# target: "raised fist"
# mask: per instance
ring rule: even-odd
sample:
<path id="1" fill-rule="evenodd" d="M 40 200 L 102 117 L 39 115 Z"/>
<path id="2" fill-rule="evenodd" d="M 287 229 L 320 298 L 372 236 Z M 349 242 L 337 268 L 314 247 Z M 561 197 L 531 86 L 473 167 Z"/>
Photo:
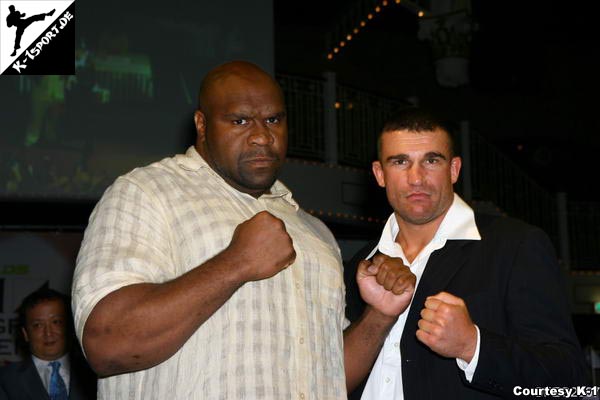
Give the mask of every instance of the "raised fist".
<path id="1" fill-rule="evenodd" d="M 225 251 L 232 257 L 235 265 L 242 269 L 242 276 L 244 281 L 255 281 L 272 277 L 293 263 L 297 254 L 293 247 L 293 242 L 286 230 L 284 222 L 266 211 L 262 211 L 237 226 L 234 232 L 231 242 Z"/>
<path id="2" fill-rule="evenodd" d="M 357 271 L 357 281 L 361 295 L 364 301 L 378 311 L 387 316 L 396 317 L 406 310 L 411 301 L 415 290 L 416 278 L 409 268 L 404 265 L 401 259 L 397 258 L 393 258 L 382 254 L 377 254 L 371 261 L 367 260 L 360 261 Z"/>

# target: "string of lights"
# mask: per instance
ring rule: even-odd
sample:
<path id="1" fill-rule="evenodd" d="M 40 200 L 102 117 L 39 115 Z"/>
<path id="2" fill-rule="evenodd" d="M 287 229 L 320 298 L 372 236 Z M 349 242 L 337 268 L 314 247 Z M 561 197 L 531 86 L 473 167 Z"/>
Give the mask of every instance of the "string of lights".
<path id="1" fill-rule="evenodd" d="M 358 35 L 366 29 L 368 24 L 375 18 L 377 14 L 384 12 L 390 5 L 400 5 L 413 11 L 419 18 L 423 17 L 427 14 L 419 5 L 412 1 L 406 0 L 383 0 L 376 3 L 374 7 L 369 9 L 366 15 L 362 14 L 361 16 L 351 23 L 351 27 L 346 29 L 346 32 L 339 34 L 333 38 L 333 45 L 327 50 L 326 58 L 331 61 L 337 55 Z"/>
<path id="2" fill-rule="evenodd" d="M 376 224 L 382 224 L 386 221 L 384 219 L 373 217 L 368 216 L 364 216 L 353 214 L 343 213 L 331 211 L 317 210 L 310 209 L 306 211 L 312 215 L 320 217 L 325 217 L 333 218 L 341 220 L 351 220 L 371 223 Z"/>

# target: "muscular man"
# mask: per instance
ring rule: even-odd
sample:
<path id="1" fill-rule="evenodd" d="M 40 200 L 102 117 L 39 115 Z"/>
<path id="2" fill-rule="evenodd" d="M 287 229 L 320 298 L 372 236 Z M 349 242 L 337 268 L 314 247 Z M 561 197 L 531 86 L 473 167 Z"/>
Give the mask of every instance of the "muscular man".
<path id="1" fill-rule="evenodd" d="M 91 217 L 78 259 L 73 289 L 76 329 L 90 363 L 103 378 L 99 382 L 99 395 L 106 399 L 345 399 L 346 391 L 368 374 L 369 360 L 373 361 L 387 331 L 412 296 L 414 277 L 402 264 L 386 257 L 362 264 L 360 281 L 370 305 L 357 323 L 343 333 L 347 323 L 344 317 L 344 290 L 339 250 L 332 235 L 321 222 L 301 210 L 288 189 L 275 178 L 285 158 L 287 143 L 286 113 L 281 89 L 270 76 L 253 64 L 236 61 L 217 67 L 204 78 L 199 95 L 199 107 L 194 116 L 197 133 L 196 145 L 184 153 L 123 175 L 107 190 Z"/>
<path id="2" fill-rule="evenodd" d="M 513 397 L 515 387 L 571 386 L 585 383 L 583 360 L 570 318 L 560 277 L 560 270 L 549 239 L 540 229 L 506 217 L 476 218 L 471 208 L 452 191 L 459 174 L 462 160 L 455 155 L 449 131 L 438 119 L 415 109 L 398 113 L 388 120 L 379 138 L 379 159 L 373 163 L 373 171 L 379 185 L 384 188 L 393 211 L 378 241 L 367 247 L 358 260 L 376 252 L 402 258 L 417 278 L 417 288 L 411 305 L 398 319 L 387 337 L 367 382 L 361 399 L 485 399 Z"/>

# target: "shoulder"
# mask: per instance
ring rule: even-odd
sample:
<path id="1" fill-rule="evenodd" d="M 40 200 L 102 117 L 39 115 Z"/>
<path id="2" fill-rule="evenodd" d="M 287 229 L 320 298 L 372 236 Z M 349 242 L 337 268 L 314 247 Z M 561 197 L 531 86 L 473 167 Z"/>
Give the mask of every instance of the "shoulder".
<path id="1" fill-rule="evenodd" d="M 121 176 L 114 183 L 135 184 L 139 186 L 150 186 L 154 184 L 159 184 L 159 182 L 170 181 L 184 173 L 184 171 L 178 163 L 178 156 L 168 157 L 144 166 L 136 168 Z"/>
<path id="2" fill-rule="evenodd" d="M 320 238 L 326 242 L 330 245 L 334 245 L 334 243 L 337 248 L 337 243 L 334 236 L 324 222 L 308 213 L 301 208 L 298 209 L 298 214 L 300 218 L 304 223 L 306 227 L 310 229 L 313 232 Z"/>
<path id="3" fill-rule="evenodd" d="M 527 223 L 521 220 L 514 218 L 502 216 L 495 216 L 476 214 L 476 224 L 479 230 L 483 240 L 496 239 L 506 240 L 511 242 L 524 240 L 529 237 L 536 236 L 547 237 L 546 233 L 541 228 Z"/>
<path id="4" fill-rule="evenodd" d="M 166 198 L 176 195 L 175 187 L 181 187 L 182 176 L 186 172 L 177 166 L 176 157 L 169 157 L 145 166 L 136 168 L 123 175 L 119 176 L 106 190 L 102 196 L 100 204 L 117 202 L 120 204 L 132 202 L 136 204 L 146 201 L 155 201 L 160 198 Z"/>
<path id="5" fill-rule="evenodd" d="M 3 383 L 12 379 L 18 375 L 21 374 L 27 365 L 25 361 L 19 362 L 13 362 L 7 365 L 0 368 L 0 382 Z"/>

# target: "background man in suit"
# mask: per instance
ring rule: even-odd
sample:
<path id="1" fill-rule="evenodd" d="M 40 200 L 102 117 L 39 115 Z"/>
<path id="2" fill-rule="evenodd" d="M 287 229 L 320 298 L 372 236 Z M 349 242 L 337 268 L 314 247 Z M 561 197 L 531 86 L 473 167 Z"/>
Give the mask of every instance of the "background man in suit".
<path id="1" fill-rule="evenodd" d="M 366 384 L 362 399 L 482 399 L 514 396 L 513 387 L 568 386 L 585 383 L 583 361 L 567 308 L 558 264 L 549 240 L 541 230 L 509 218 L 476 219 L 472 209 L 452 191 L 459 175 L 462 160 L 454 154 L 449 130 L 434 118 L 419 110 L 412 109 L 395 114 L 386 124 L 378 140 L 378 160 L 373 163 L 373 171 L 379 185 L 385 188 L 388 200 L 394 210 L 383 231 L 380 239 L 357 255 L 358 259 L 369 258 L 377 252 L 403 259 L 418 279 L 412 304 L 400 316 L 387 337 Z"/>
<path id="2" fill-rule="evenodd" d="M 11 364 L 0 370 L 0 399 L 21 399 L 26 400 L 41 399 L 60 400 L 95 399 L 95 378 L 82 357 L 76 357 L 74 352 L 69 352 L 72 339 L 71 318 L 66 296 L 54 290 L 44 287 L 32 293 L 25 298 L 19 308 L 19 313 L 22 337 L 28 346 L 29 354 L 24 361 Z"/>

